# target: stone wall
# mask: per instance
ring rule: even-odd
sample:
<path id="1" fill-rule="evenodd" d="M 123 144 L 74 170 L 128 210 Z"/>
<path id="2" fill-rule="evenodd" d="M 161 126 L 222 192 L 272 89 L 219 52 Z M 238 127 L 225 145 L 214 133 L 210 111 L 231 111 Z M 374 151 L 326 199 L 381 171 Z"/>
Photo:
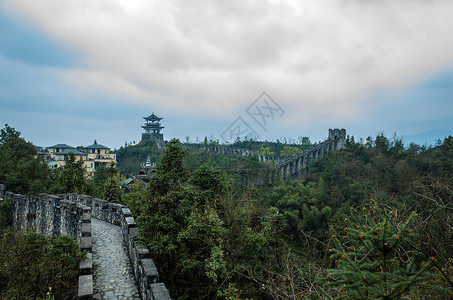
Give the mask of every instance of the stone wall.
<path id="1" fill-rule="evenodd" d="M 43 194 L 26 196 L 4 191 L 4 186 L 0 184 L 0 199 L 11 199 L 13 215 L 13 228 L 18 231 L 30 228 L 49 236 L 57 237 L 63 234 L 74 236 L 80 244 L 82 250 L 87 251 L 87 259 L 80 263 L 80 269 L 78 299 L 82 300 L 93 299 L 91 221 L 92 217 L 120 226 L 141 295 L 143 300 L 166 300 L 171 299 L 167 289 L 159 278 L 159 274 L 146 246 L 137 243 L 139 233 L 134 219 L 126 206 L 91 197 L 86 195 L 72 194 L 51 195 Z"/>
<path id="2" fill-rule="evenodd" d="M 229 155 L 235 155 L 244 156 L 257 155 L 260 162 L 268 162 L 273 161 L 277 163 L 283 159 L 277 156 L 271 156 L 263 155 L 251 150 L 222 145 L 212 145 L 196 144 L 192 144 L 184 143 L 183 146 L 187 148 L 204 150 L 210 152 L 215 152 L 220 154 Z"/>
<path id="3" fill-rule="evenodd" d="M 280 178 L 285 178 L 289 177 L 294 179 L 295 178 L 304 176 L 307 172 L 309 166 L 323 158 L 327 153 L 336 151 L 344 148 L 346 140 L 346 129 L 329 129 L 328 139 L 311 149 L 302 152 L 281 162 L 276 165 L 277 171 Z"/>
<path id="4" fill-rule="evenodd" d="M 15 231 L 22 231 L 28 228 L 33 229 L 42 234 L 53 237 L 57 237 L 64 234 L 74 236 L 79 243 L 79 234 L 81 230 L 83 209 L 74 202 L 63 200 L 59 197 L 45 194 L 33 195 L 27 195 L 15 194 L 6 190 L 5 195 L 5 199 L 10 199 L 13 213 L 13 227 Z"/>
<path id="5" fill-rule="evenodd" d="M 134 273 L 143 300 L 166 300 L 171 299 L 164 283 L 160 282 L 159 275 L 154 262 L 150 257 L 147 247 L 138 243 L 139 231 L 130 210 L 124 205 L 113 203 L 100 199 L 85 195 L 73 194 L 63 194 L 59 197 L 77 203 L 78 205 L 87 206 L 91 208 L 92 217 L 108 222 L 115 225 L 120 226 Z"/>
<path id="6" fill-rule="evenodd" d="M 63 234 L 73 236 L 80 245 L 82 251 L 87 251 L 87 259 L 81 262 L 79 268 L 79 275 L 78 298 L 81 300 L 92 299 L 93 294 L 91 251 L 91 228 L 84 223 L 92 221 L 89 217 L 86 221 L 83 217 L 90 213 L 91 207 L 79 206 L 75 202 L 64 200 L 57 196 L 44 194 L 34 195 L 27 195 L 15 194 L 5 190 L 3 185 L 0 185 L 0 201 L 7 200 L 11 201 L 11 205 L 13 218 L 13 227 L 15 231 L 22 231 L 28 228 L 33 229 L 47 236 L 56 237 L 63 235 Z"/>

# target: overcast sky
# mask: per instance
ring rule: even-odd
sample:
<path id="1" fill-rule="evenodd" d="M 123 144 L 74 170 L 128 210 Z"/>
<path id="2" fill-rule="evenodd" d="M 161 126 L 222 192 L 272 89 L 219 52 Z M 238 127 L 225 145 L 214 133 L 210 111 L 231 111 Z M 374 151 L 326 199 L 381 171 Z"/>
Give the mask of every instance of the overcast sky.
<path id="1" fill-rule="evenodd" d="M 329 128 L 343 128 L 356 137 L 373 136 L 381 132 L 390 137 L 394 133 L 409 139 L 427 132 L 440 138 L 453 132 L 453 0 L 330 0 L 265 1 L 231 0 L 227 1 L 147 0 L 0 0 L 0 121 L 18 129 L 27 140 L 43 147 L 63 142 L 74 146 L 92 144 L 93 140 L 112 148 L 118 148 L 126 142 L 140 141 L 144 118 L 153 112 L 162 118 L 164 139 L 176 138 L 195 140 L 199 138 L 230 139 L 232 130 L 252 132 L 262 140 L 308 136 L 314 141 L 325 139 Z"/>

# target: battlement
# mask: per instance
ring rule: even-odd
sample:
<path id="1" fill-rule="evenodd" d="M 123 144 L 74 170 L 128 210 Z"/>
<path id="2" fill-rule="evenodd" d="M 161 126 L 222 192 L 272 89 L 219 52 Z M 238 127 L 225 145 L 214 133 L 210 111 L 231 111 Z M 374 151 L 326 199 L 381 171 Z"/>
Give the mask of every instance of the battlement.
<path id="1" fill-rule="evenodd" d="M 344 129 L 329 129 L 328 139 L 345 139 L 346 137 L 346 130 Z"/>

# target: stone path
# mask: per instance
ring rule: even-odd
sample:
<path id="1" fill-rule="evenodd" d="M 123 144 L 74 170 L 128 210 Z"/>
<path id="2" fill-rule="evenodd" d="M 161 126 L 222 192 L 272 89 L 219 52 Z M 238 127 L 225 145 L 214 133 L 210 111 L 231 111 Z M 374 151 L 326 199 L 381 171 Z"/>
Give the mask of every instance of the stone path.
<path id="1" fill-rule="evenodd" d="M 93 285 L 94 299 L 113 299 L 140 300 L 139 292 L 136 286 L 133 274 L 122 235 L 120 227 L 114 225 L 94 218 L 92 218 L 92 241 L 93 245 L 92 249 L 93 257 Z"/>

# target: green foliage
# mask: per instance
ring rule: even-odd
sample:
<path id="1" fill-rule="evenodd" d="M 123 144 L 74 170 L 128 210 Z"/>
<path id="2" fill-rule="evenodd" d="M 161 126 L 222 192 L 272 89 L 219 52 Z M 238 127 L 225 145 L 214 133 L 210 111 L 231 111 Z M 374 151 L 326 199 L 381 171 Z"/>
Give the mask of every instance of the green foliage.
<path id="1" fill-rule="evenodd" d="M 259 154 L 269 156 L 273 156 L 275 153 L 270 150 L 270 147 L 266 147 L 262 146 L 261 148 L 262 149 L 258 151 Z"/>
<path id="2" fill-rule="evenodd" d="M 132 192 L 139 198 L 126 196 L 126 202 L 133 205 L 143 242 L 149 247 L 151 255 L 156 261 L 163 279 L 175 299 L 214 298 L 219 295 L 229 299 L 250 295 L 259 298 L 266 297 L 266 292 L 256 285 L 256 280 L 244 274 L 255 273 L 262 278 L 275 269 L 272 262 L 283 244 L 277 237 L 279 231 L 276 220 L 280 218 L 273 213 L 268 214 L 266 209 L 255 199 L 247 197 L 234 197 L 233 179 L 218 168 L 208 164 L 202 165 L 191 174 L 184 167 L 184 153 L 179 142 L 175 140 L 169 143 L 157 168 L 157 172 L 152 178 L 145 196 L 140 196 L 140 188 Z M 229 283 L 236 283 L 237 289 Z"/>
<path id="3" fill-rule="evenodd" d="M 224 176 L 221 169 L 206 165 L 203 165 L 194 172 L 192 180 L 194 185 L 200 189 L 209 198 L 213 197 L 222 193 L 225 187 L 224 182 Z"/>
<path id="4" fill-rule="evenodd" d="M 5 128 L 1 129 L 0 132 L 0 144 L 4 145 L 5 144 L 9 143 L 9 142 L 17 139 L 20 138 L 20 132 L 9 126 L 7 125 L 9 124 L 5 124 Z"/>
<path id="5" fill-rule="evenodd" d="M 159 158 L 163 151 L 157 148 L 157 146 L 155 142 L 151 140 L 142 140 L 139 144 L 123 147 L 115 151 L 116 155 L 117 162 L 117 166 L 123 176 L 130 177 L 136 175 L 141 169 L 141 164 L 147 160 L 148 156 L 152 162 L 157 162 Z"/>
<path id="6" fill-rule="evenodd" d="M 280 156 L 283 157 L 291 157 L 297 154 L 302 151 L 299 148 L 290 146 L 285 146 L 284 145 L 283 150 L 280 151 Z"/>
<path id="7" fill-rule="evenodd" d="M 5 185 L 6 189 L 18 193 L 25 194 L 29 194 L 45 192 L 51 186 L 50 173 L 46 163 L 42 158 L 38 157 L 34 146 L 20 137 L 20 133 L 6 124 L 4 129 L 1 129 L 0 136 L 0 181 Z"/>
<path id="8" fill-rule="evenodd" d="M 101 166 L 97 167 L 89 183 L 88 192 L 90 195 L 96 198 L 102 198 L 104 197 L 103 192 L 104 192 L 103 188 L 108 178 L 107 170 L 105 167 Z"/>
<path id="9" fill-rule="evenodd" d="M 84 167 L 83 161 L 76 159 L 73 153 L 69 153 L 65 158 L 65 164 L 62 168 L 60 176 L 60 183 L 64 190 L 63 193 L 78 193 L 83 194 L 87 191 L 86 176 L 86 170 Z"/>
<path id="10" fill-rule="evenodd" d="M 330 258 L 337 267 L 326 271 L 326 282 L 325 287 L 335 287 L 334 292 L 339 299 L 374 299 L 417 298 L 423 296 L 430 289 L 444 294 L 448 298 L 449 291 L 431 283 L 439 276 L 433 272 L 433 262 L 438 260 L 434 257 L 427 257 L 421 249 L 420 238 L 415 229 L 415 219 L 417 215 L 414 211 L 407 218 L 402 218 L 395 209 L 390 209 L 373 203 L 368 206 L 364 206 L 362 212 L 353 212 L 346 220 L 346 226 L 342 232 L 331 236 L 332 245 Z"/>
<path id="11" fill-rule="evenodd" d="M 0 202 L 0 233 L 1 233 L 6 229 L 13 224 L 13 218 L 12 214 L 11 201 L 7 200 L 5 201 Z"/>
<path id="12" fill-rule="evenodd" d="M 122 202 L 122 192 L 120 188 L 120 177 L 119 172 L 116 167 L 114 162 L 110 162 L 106 170 L 107 175 L 107 179 L 103 186 L 103 198 L 111 202 L 120 203 Z"/>
<path id="13" fill-rule="evenodd" d="M 290 153 L 296 154 L 299 152 L 312 148 L 313 146 L 308 137 L 299 137 L 297 144 L 294 139 L 289 138 L 289 144 L 285 137 L 283 144 L 278 140 L 275 142 L 247 140 L 237 140 L 231 147 L 247 149 L 263 155 L 274 155 L 284 157 L 290 155 L 291 157 Z"/>
<path id="14" fill-rule="evenodd" d="M 41 234 L 30 231 L 24 233 L 18 233 L 6 232 L 2 234 L 0 242 L 0 299 L 27 299 L 48 298 L 53 294 L 56 299 L 71 299 L 77 297 L 77 288 L 78 268 L 80 261 L 84 258 L 85 254 L 81 252 L 77 243 L 72 237 L 66 236 L 62 236 L 55 239 L 51 239 Z"/>

